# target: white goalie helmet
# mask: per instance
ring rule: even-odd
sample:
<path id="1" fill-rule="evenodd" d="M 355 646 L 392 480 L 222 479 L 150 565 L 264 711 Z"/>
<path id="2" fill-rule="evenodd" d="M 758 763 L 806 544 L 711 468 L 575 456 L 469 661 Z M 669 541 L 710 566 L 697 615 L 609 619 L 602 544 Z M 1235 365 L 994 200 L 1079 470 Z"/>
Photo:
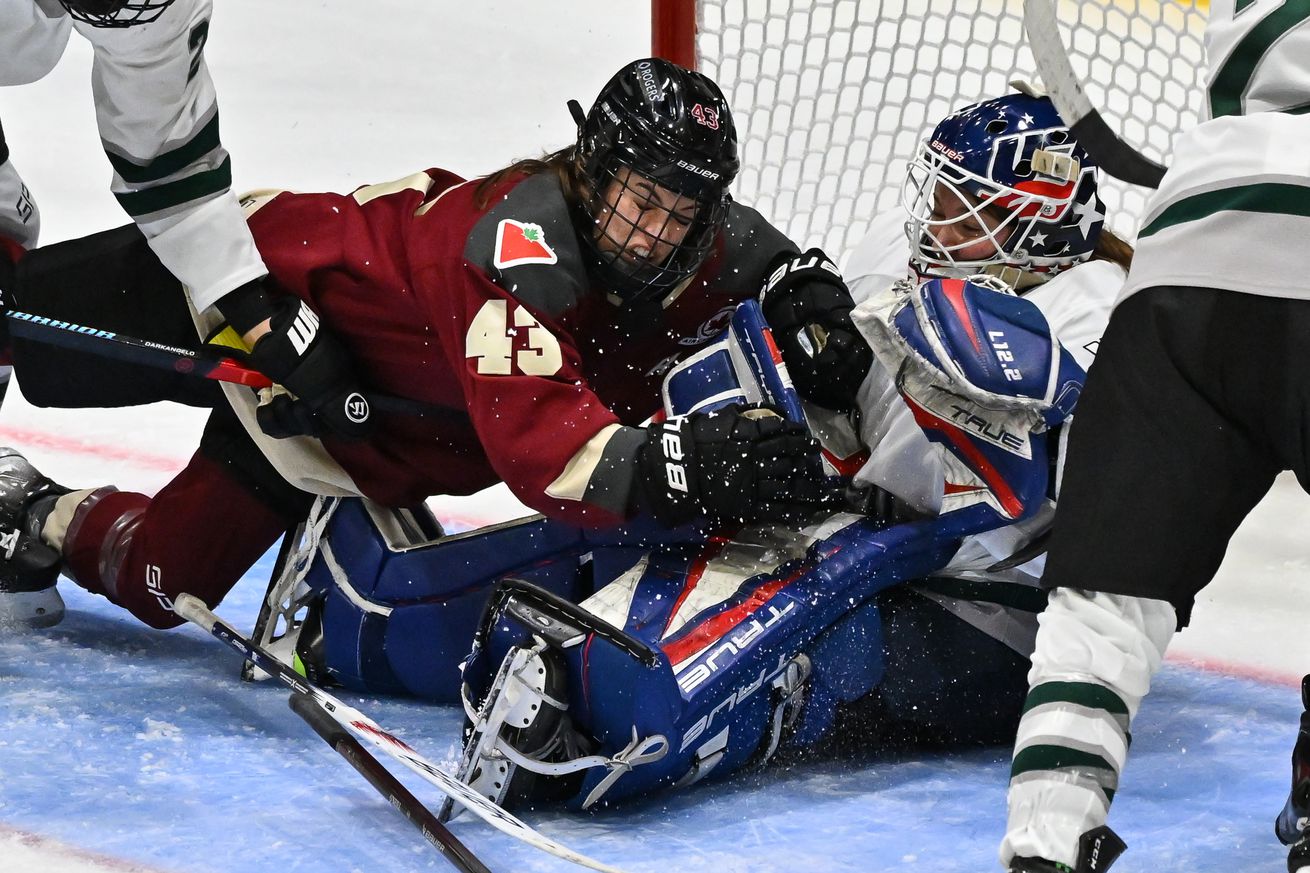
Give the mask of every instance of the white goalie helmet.
<path id="1" fill-rule="evenodd" d="M 1019 273 L 1035 274 L 1039 279 L 1091 258 L 1103 227 L 1105 209 L 1097 191 L 1097 168 L 1092 158 L 1074 139 L 1048 98 L 1021 92 L 979 103 L 955 112 L 938 124 L 908 168 L 902 199 L 909 216 L 906 226 L 915 268 L 921 275 L 964 278 L 981 273 L 999 274 L 1012 284 Z"/>

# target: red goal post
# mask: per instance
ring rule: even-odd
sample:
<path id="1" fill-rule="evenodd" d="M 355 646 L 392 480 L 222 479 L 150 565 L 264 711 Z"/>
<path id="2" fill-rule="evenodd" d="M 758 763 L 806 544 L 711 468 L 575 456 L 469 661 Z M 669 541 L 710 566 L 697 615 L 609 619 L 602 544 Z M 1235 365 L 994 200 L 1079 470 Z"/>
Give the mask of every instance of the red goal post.
<path id="1" fill-rule="evenodd" d="M 742 168 L 733 193 L 787 231 L 800 246 L 820 245 L 838 259 L 860 240 L 875 214 L 899 207 L 904 169 L 930 127 L 953 109 L 1007 92 L 1011 79 L 1039 82 L 1025 39 L 1020 0 L 652 0 L 652 53 L 701 70 L 721 84 L 734 113 L 741 142 Z M 1206 0 L 1061 0 L 1057 11 L 1072 64 L 1094 104 L 1122 137 L 1149 157 L 1166 163 L 1173 134 L 1195 123 L 1200 102 Z M 1102 176 L 1110 226 L 1129 238 L 1135 236 L 1148 191 Z"/>

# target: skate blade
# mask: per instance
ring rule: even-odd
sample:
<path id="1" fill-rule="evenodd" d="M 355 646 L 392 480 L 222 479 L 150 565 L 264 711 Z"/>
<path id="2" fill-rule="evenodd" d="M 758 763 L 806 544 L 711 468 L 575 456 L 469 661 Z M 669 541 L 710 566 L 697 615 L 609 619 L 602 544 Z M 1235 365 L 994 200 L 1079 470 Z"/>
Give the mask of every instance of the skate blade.
<path id="1" fill-rule="evenodd" d="M 53 586 L 45 590 L 34 592 L 12 592 L 0 593 L 0 630 L 7 631 L 29 629 L 41 629 L 55 626 L 63 620 L 65 613 L 65 606 L 56 588 Z"/>

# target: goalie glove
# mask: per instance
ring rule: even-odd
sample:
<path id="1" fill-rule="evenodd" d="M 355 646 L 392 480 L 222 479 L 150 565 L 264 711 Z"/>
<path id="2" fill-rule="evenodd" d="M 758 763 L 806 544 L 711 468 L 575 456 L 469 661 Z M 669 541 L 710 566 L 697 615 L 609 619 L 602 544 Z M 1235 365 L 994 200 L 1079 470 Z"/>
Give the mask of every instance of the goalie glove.
<path id="1" fill-rule="evenodd" d="M 854 407 L 857 393 L 872 363 L 873 353 L 852 322 L 853 300 L 836 266 L 820 249 L 813 248 L 800 255 L 786 254 L 776 259 L 760 298 L 760 302 L 796 388 L 802 397 L 826 408 L 844 412 Z"/>
<path id="2" fill-rule="evenodd" d="M 372 429 L 371 410 L 344 346 L 320 324 L 319 316 L 304 301 L 289 295 L 273 299 L 263 290 L 263 280 L 257 280 L 239 288 L 220 299 L 216 305 L 234 329 L 243 335 L 266 319 L 270 319 L 270 331 L 258 339 L 249 355 L 252 365 L 285 390 L 266 392 L 256 413 L 259 426 L 269 437 L 284 438 L 301 435 L 357 440 L 368 436 Z"/>
<path id="3" fill-rule="evenodd" d="M 697 413 L 651 425 L 638 461 L 644 505 L 664 524 L 673 527 L 703 516 L 716 523 L 742 523 L 754 521 L 785 521 L 803 519 L 821 508 L 836 505 L 837 496 L 827 483 L 817 443 L 804 426 L 787 420 L 768 407 L 732 405 L 712 412 Z"/>

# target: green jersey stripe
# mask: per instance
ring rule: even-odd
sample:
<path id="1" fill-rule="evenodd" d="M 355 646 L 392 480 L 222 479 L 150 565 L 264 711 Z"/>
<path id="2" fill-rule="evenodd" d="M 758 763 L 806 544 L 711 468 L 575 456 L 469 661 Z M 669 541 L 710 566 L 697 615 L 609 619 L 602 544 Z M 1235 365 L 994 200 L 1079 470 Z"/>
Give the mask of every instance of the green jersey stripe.
<path id="1" fill-rule="evenodd" d="M 1212 80 L 1209 90 L 1209 99 L 1212 118 L 1244 114 L 1243 98 L 1259 65 L 1272 46 L 1287 33 L 1310 19 L 1310 0 L 1285 0 L 1282 6 L 1267 15 L 1247 32 L 1224 60 Z M 1243 12 L 1243 6 L 1237 6 L 1235 12 Z"/>
<path id="2" fill-rule="evenodd" d="M 122 207 L 134 218 L 190 202 L 229 189 L 231 185 L 231 174 L 230 159 L 225 159 L 220 167 L 142 191 L 115 195 Z"/>
<path id="3" fill-rule="evenodd" d="M 1046 682 L 1031 688 L 1025 701 L 1024 714 L 1041 705 L 1062 702 L 1074 704 L 1088 708 L 1099 709 L 1118 715 L 1128 716 L 1128 707 L 1122 699 L 1107 687 L 1095 683 L 1073 682 Z"/>
<path id="4" fill-rule="evenodd" d="M 1106 793 L 1107 799 L 1111 801 L 1118 782 L 1118 774 L 1111 762 L 1097 755 L 1056 745 L 1038 745 L 1029 747 L 1016 754 L 1012 763 L 1010 779 L 1026 774 L 1041 771 L 1057 771 L 1071 768 L 1084 771 L 1097 771 L 1088 773 Z"/>
<path id="5" fill-rule="evenodd" d="M 1140 232 L 1139 239 L 1148 237 L 1170 227 L 1204 218 L 1221 211 L 1239 211 L 1296 216 L 1310 216 L 1310 186 L 1282 183 L 1257 183 L 1215 190 L 1182 199 L 1168 206 Z"/>
<path id="6" fill-rule="evenodd" d="M 120 156 L 106 152 L 114 169 L 123 181 L 136 186 L 168 177 L 184 169 L 220 146 L 218 115 L 216 111 L 213 118 L 206 124 L 186 143 L 155 158 L 145 165 L 140 165 Z"/>

